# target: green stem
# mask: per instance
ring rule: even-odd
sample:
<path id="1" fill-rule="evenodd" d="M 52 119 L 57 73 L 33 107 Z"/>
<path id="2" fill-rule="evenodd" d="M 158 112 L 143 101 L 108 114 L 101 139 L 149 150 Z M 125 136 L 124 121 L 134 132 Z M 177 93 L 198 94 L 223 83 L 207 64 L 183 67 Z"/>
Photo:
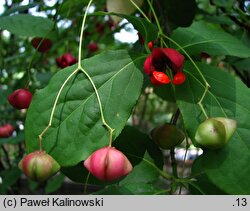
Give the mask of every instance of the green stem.
<path id="1" fill-rule="evenodd" d="M 37 47 L 36 50 L 32 56 L 31 60 L 30 61 L 27 68 L 28 80 L 26 87 L 27 88 L 28 88 L 31 80 L 31 75 L 30 70 L 35 57 L 38 51 L 38 50 L 42 44 L 45 38 L 51 31 L 53 28 L 45 35 L 45 37 L 42 38 Z"/>
<path id="2" fill-rule="evenodd" d="M 145 97 L 142 110 L 141 116 L 138 124 L 138 128 L 141 128 L 143 123 L 144 118 L 146 113 L 148 103 L 149 93 L 145 93 L 144 97 L 145 95 Z"/>
<path id="3" fill-rule="evenodd" d="M 94 89 L 95 93 L 97 97 L 98 102 L 100 109 L 101 117 L 103 125 L 108 129 L 110 135 L 109 140 L 109 146 L 113 145 L 112 144 L 112 137 L 114 130 L 114 129 L 109 126 L 106 121 L 103 113 L 103 109 L 100 97 L 97 89 L 92 79 L 89 74 L 85 71 L 81 64 L 82 47 L 83 39 L 83 35 L 86 19 L 89 8 L 92 2 L 92 0 L 90 0 L 87 6 L 86 11 L 84 15 L 84 16 L 81 29 L 80 38 L 79 46 L 78 59 L 78 69 L 82 71 L 87 77 L 88 79 L 91 83 Z"/>
<path id="4" fill-rule="evenodd" d="M 175 178 L 167 173 L 167 172 L 161 170 L 153 163 L 152 163 L 146 159 L 143 158 L 129 153 L 126 154 L 130 156 L 131 156 L 140 160 L 142 160 L 147 163 L 147 164 L 151 166 L 157 171 L 158 171 L 159 174 L 164 178 L 168 180 L 172 180 L 174 179 L 175 181 Z"/>
<path id="5" fill-rule="evenodd" d="M 206 118 L 207 120 L 208 118 L 208 116 L 206 112 L 202 103 L 205 97 L 207 92 L 208 92 L 209 87 L 207 86 L 205 86 L 205 90 L 199 102 L 198 101 L 198 105 L 199 105 L 201 110 L 202 110 L 203 113 Z"/>
<path id="6" fill-rule="evenodd" d="M 140 9 L 140 8 L 133 0 L 129 0 L 133 5 L 143 16 L 148 22 L 151 22 L 144 12 Z"/>
<path id="7" fill-rule="evenodd" d="M 81 28 L 80 40 L 79 44 L 78 61 L 78 66 L 67 78 L 62 85 L 56 97 L 52 110 L 49 121 L 49 123 L 43 131 L 39 135 L 40 147 L 40 151 L 42 151 L 42 137 L 51 126 L 52 124 L 53 114 L 54 116 L 56 106 L 62 91 L 66 84 L 71 78 L 72 76 L 80 70 L 81 71 L 86 75 L 88 79 L 91 83 L 93 87 L 97 97 L 98 102 L 100 109 L 101 117 L 103 125 L 109 130 L 110 137 L 109 138 L 109 146 L 111 146 L 112 142 L 112 137 L 114 130 L 114 129 L 109 126 L 106 121 L 104 117 L 102 104 L 101 101 L 98 91 L 93 81 L 89 75 L 83 68 L 81 65 L 81 55 L 82 53 L 81 48 L 82 50 L 83 33 L 87 15 L 89 8 L 92 2 L 92 0 L 90 0 L 87 6 L 84 16 Z"/>
<path id="8" fill-rule="evenodd" d="M 207 81 L 199 68 L 191 57 L 186 51 L 185 49 L 175 41 L 169 37 L 164 34 L 162 34 L 163 37 L 167 39 L 173 43 L 186 55 L 198 72 L 205 84 L 205 89 L 203 94 L 201 98 L 197 104 L 198 104 L 202 111 L 205 117 L 208 118 L 208 116 L 202 104 L 203 101 L 210 87 L 209 83 Z"/>
<path id="9" fill-rule="evenodd" d="M 188 137 L 187 134 L 185 138 L 186 142 L 185 152 L 184 156 L 182 168 L 181 177 L 182 179 L 184 176 L 184 175 L 186 164 L 187 153 L 190 146 L 188 142 Z M 179 194 L 181 194 L 182 188 L 182 184 L 180 187 Z"/>
<path id="10" fill-rule="evenodd" d="M 175 157 L 175 149 L 173 148 L 174 149 L 170 149 L 171 164 L 173 173 L 173 176 L 176 178 L 178 178 L 177 163 Z"/>
<path id="11" fill-rule="evenodd" d="M 159 21 L 154 9 L 152 3 L 151 4 L 150 0 L 147 0 L 147 1 L 152 12 L 156 22 L 159 32 L 159 34 L 163 34 Z"/>
<path id="12" fill-rule="evenodd" d="M 81 59 L 82 51 L 83 35 L 84 29 L 87 15 L 89 8 L 93 0 L 90 0 L 87 6 L 84 16 L 82 23 L 80 35 L 79 49 L 78 54 L 78 69 L 81 69 Z"/>
<path id="13" fill-rule="evenodd" d="M 56 106 L 62 91 L 68 81 L 70 80 L 73 75 L 79 71 L 78 69 L 75 69 L 67 78 L 62 85 L 60 89 L 61 90 L 59 90 L 54 103 L 50 117 L 49 122 L 45 129 L 40 133 L 38 137 L 39 137 L 40 147 L 40 151 L 42 151 L 42 138 L 43 136 L 46 132 L 51 126 L 52 125 L 52 121 Z"/>
<path id="14" fill-rule="evenodd" d="M 202 195 L 206 195 L 206 193 L 202 190 L 201 189 L 199 186 L 194 183 L 190 181 L 185 183 L 188 184 L 192 186 L 199 191 Z M 187 187 L 186 187 L 187 189 L 189 188 Z M 184 185 L 185 187 L 185 184 Z"/>
<path id="15" fill-rule="evenodd" d="M 84 193 L 86 196 L 87 192 L 88 182 L 90 176 L 90 172 L 88 172 L 88 174 L 86 178 L 86 180 L 84 186 Z"/>
<path id="16" fill-rule="evenodd" d="M 81 67 L 79 69 L 86 75 L 89 81 L 90 81 L 93 88 L 97 97 L 98 102 L 100 110 L 101 115 L 101 119 L 103 124 L 108 130 L 110 134 L 109 141 L 109 146 L 111 146 L 112 142 L 112 135 L 114 131 L 115 130 L 108 125 L 106 121 L 104 115 L 102 103 L 97 89 L 92 79 L 86 71 Z"/>

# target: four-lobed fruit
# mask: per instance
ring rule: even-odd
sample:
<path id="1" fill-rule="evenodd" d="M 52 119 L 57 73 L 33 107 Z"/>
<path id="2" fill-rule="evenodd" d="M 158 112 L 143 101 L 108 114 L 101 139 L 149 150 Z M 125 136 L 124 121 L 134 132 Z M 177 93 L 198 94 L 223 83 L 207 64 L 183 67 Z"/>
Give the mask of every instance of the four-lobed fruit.
<path id="1" fill-rule="evenodd" d="M 133 168 L 130 162 L 124 154 L 118 150 L 113 147 L 111 147 L 107 146 L 100 149 L 91 154 L 84 162 L 84 165 L 90 172 L 93 175 L 97 178 L 104 181 L 112 181 L 120 178 L 126 175 L 131 172 Z"/>
<path id="2" fill-rule="evenodd" d="M 40 37 L 36 37 L 31 40 L 32 46 L 40 52 L 43 53 L 47 52 L 52 46 L 52 42 L 49 39 Z"/>
<path id="3" fill-rule="evenodd" d="M 12 125 L 8 124 L 3 124 L 5 125 L 0 126 L 0 138 L 7 138 L 11 136 L 15 129 Z"/>
<path id="4" fill-rule="evenodd" d="M 56 63 L 59 67 L 64 68 L 68 66 L 70 66 L 76 63 L 77 61 L 77 59 L 70 53 L 66 53 L 61 56 L 57 58 L 56 59 Z"/>
<path id="5" fill-rule="evenodd" d="M 174 77 L 172 83 L 175 85 L 179 85 L 185 82 L 186 78 L 185 73 L 184 75 L 183 70 L 184 56 L 174 49 L 170 48 L 154 48 L 153 45 L 153 41 L 152 41 L 148 43 L 148 47 L 152 50 L 152 53 L 148 56 L 144 62 L 144 72 L 148 75 L 150 76 L 150 80 L 152 84 L 159 86 L 160 85 L 167 84 L 171 82 L 170 77 L 167 75 L 169 70 L 170 71 L 174 74 Z"/>
<path id="6" fill-rule="evenodd" d="M 19 162 L 18 166 L 24 173 L 27 177 L 35 181 L 41 182 L 47 179 L 52 176 L 59 171 L 60 167 L 60 165 L 49 155 L 44 151 L 35 151 L 27 155 Z"/>
<path id="7" fill-rule="evenodd" d="M 219 149 L 226 145 L 229 140 L 232 136 L 236 129 L 237 125 L 236 121 L 231 119 L 220 117 L 216 117 L 218 118 L 210 118 L 201 123 L 198 127 L 196 131 L 195 138 L 196 142 L 201 145 L 201 147 L 207 148 L 210 149 Z"/>
<path id="8" fill-rule="evenodd" d="M 185 136 L 183 132 L 173 124 L 164 124 L 164 125 L 154 128 L 151 133 L 151 136 L 153 140 L 157 145 L 163 149 L 171 149 L 178 145 L 182 143 L 185 138 Z"/>
<path id="9" fill-rule="evenodd" d="M 8 100 L 11 105 L 15 108 L 20 109 L 24 109 L 28 108 L 31 102 L 32 98 L 32 93 L 30 92 L 26 89 L 18 89 L 13 92 L 13 93 L 8 96 Z"/>

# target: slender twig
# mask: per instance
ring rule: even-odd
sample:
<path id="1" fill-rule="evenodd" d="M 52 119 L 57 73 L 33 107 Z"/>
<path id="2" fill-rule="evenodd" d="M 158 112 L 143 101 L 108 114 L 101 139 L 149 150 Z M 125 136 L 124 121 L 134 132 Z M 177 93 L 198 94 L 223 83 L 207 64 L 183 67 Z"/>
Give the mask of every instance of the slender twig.
<path id="1" fill-rule="evenodd" d="M 130 153 L 127 153 L 127 155 L 131 156 L 137 159 L 142 160 L 146 163 L 152 167 L 157 171 L 158 171 L 159 174 L 164 178 L 168 180 L 172 180 L 175 179 L 175 178 L 166 172 L 159 169 L 155 164 L 144 158 L 134 155 Z"/>
<path id="2" fill-rule="evenodd" d="M 186 145 L 184 157 L 183 162 L 181 176 L 182 179 L 184 176 L 184 175 L 186 164 L 187 153 L 190 146 L 188 142 L 188 137 L 187 134 L 185 139 L 186 141 Z M 181 194 L 182 188 L 182 184 L 180 187 L 179 194 Z"/>
<path id="3" fill-rule="evenodd" d="M 90 6 L 92 2 L 92 0 L 90 0 L 88 4 L 83 18 L 81 30 L 80 35 L 80 39 L 78 53 L 78 69 L 81 69 L 81 61 L 82 49 L 83 39 L 83 35 L 85 24 L 88 11 Z"/>
<path id="4" fill-rule="evenodd" d="M 90 172 L 89 171 L 85 181 L 84 182 L 84 194 L 87 194 L 88 181 L 90 176 Z"/>
<path id="5" fill-rule="evenodd" d="M 162 29 L 160 25 L 160 23 L 157 16 L 152 4 L 150 1 L 151 0 L 147 0 L 148 3 L 153 15 L 156 22 L 157 28 L 158 26 L 159 34 L 163 34 Z"/>
<path id="6" fill-rule="evenodd" d="M 110 134 L 109 142 L 109 146 L 111 146 L 112 142 L 112 137 L 114 130 L 114 129 L 109 126 L 106 121 L 104 115 L 102 104 L 98 91 L 92 79 L 82 66 L 81 64 L 82 46 L 83 40 L 83 36 L 84 28 L 88 11 L 90 6 L 92 2 L 92 0 L 90 0 L 87 6 L 86 11 L 84 15 L 84 16 L 81 29 L 80 38 L 79 48 L 78 57 L 78 69 L 82 71 L 87 77 L 88 79 L 91 83 L 97 97 L 98 102 L 100 109 L 101 117 L 103 125 L 107 128 Z"/>
<path id="7" fill-rule="evenodd" d="M 180 110 L 179 107 L 173 115 L 170 121 L 170 123 L 176 125 L 179 117 L 180 115 Z"/>
<path id="8" fill-rule="evenodd" d="M 176 178 L 178 178 L 177 163 L 175 157 L 175 148 L 174 148 L 170 149 L 171 164 L 173 173 L 173 176 Z"/>
<path id="9" fill-rule="evenodd" d="M 140 8 L 133 0 L 129 0 L 133 5 L 143 16 L 148 22 L 151 22 L 144 12 L 140 9 Z"/>
<path id="10" fill-rule="evenodd" d="M 142 112 L 140 117 L 140 121 L 139 122 L 138 127 L 141 128 L 145 115 L 147 109 L 147 105 L 149 94 L 150 93 L 145 93 L 144 97 L 145 95 L 145 97 L 143 105 Z"/>
<path id="11" fill-rule="evenodd" d="M 164 20 L 164 24 L 166 31 L 166 32 L 169 36 L 171 33 L 171 28 L 169 26 L 168 21 L 168 17 L 164 15 L 163 8 L 159 0 L 157 0 L 155 1 L 159 12 L 160 12 L 160 17 L 161 15 L 162 20 Z"/>

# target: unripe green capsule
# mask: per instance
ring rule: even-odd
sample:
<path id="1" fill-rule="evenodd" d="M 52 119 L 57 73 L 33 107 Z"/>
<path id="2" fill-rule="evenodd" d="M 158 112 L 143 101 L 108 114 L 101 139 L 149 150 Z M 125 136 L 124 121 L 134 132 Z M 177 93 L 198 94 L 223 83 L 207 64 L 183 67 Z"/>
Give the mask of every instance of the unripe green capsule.
<path id="1" fill-rule="evenodd" d="M 57 172 L 59 171 L 60 167 L 60 165 L 49 155 L 44 151 L 36 151 L 27 155 L 19 162 L 18 167 L 23 171 L 26 176 L 35 181 L 36 181 L 40 182 L 45 180 L 52 176 Z"/>
<path id="2" fill-rule="evenodd" d="M 220 117 L 216 117 L 218 118 L 210 118 L 201 123 L 198 127 L 195 135 L 195 139 L 197 143 L 201 145 L 201 147 L 204 147 L 210 149 L 219 149 L 223 147 L 229 140 L 232 136 L 234 132 L 236 129 L 236 121 L 231 119 Z"/>
<path id="3" fill-rule="evenodd" d="M 157 145 L 163 149 L 171 149 L 180 144 L 185 138 L 185 136 L 183 132 L 174 125 L 170 124 L 164 124 L 164 125 L 154 128 L 151 133 L 151 136 L 153 140 Z"/>

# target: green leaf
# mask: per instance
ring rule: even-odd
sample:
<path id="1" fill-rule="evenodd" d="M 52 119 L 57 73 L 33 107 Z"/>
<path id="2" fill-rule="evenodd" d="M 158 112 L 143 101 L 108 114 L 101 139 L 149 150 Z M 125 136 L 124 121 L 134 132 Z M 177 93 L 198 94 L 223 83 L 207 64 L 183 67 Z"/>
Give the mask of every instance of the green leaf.
<path id="1" fill-rule="evenodd" d="M 212 0 L 212 2 L 218 6 L 224 7 L 228 7 L 228 8 L 233 6 L 233 5 L 235 1 L 233 0 Z"/>
<path id="2" fill-rule="evenodd" d="M 119 0 L 106 0 L 107 10 L 109 12 L 119 13 L 129 15 L 135 11 L 136 9 L 134 5 L 129 1 Z M 142 5 L 143 1 L 144 0 L 134 0 L 134 2 L 139 8 Z M 116 16 L 112 16 L 112 18 L 116 24 L 118 22 L 122 19 Z"/>
<path id="3" fill-rule="evenodd" d="M 118 184 L 122 184 L 121 185 L 134 183 L 147 182 L 152 181 L 156 179 L 160 176 L 159 171 L 163 166 L 163 158 L 162 153 L 156 145 L 149 137 L 149 136 L 140 132 L 136 129 L 132 127 L 127 126 L 115 142 L 114 145 L 117 149 L 121 150 L 128 158 L 132 164 L 134 168 L 132 173 L 131 173 Z"/>
<path id="4" fill-rule="evenodd" d="M 119 185 L 125 185 L 137 183 L 148 183 L 156 180 L 160 175 L 158 170 L 163 168 L 163 158 L 162 153 L 159 149 L 154 143 L 147 135 L 140 132 L 136 129 L 132 127 L 126 126 L 114 143 L 114 147 L 115 147 L 124 153 L 130 161 L 133 167 L 133 171 L 128 175 L 119 181 L 109 182 L 103 182 L 97 179 L 90 174 L 83 165 L 83 162 L 81 162 L 77 165 L 73 167 L 67 167 L 60 169 L 64 174 L 72 180 L 79 183 L 85 183 L 98 185 L 103 186 L 107 184 L 110 184 L 119 182 Z"/>
<path id="5" fill-rule="evenodd" d="M 219 195 L 219 194 L 223 195 L 226 194 L 222 191 L 211 182 L 207 176 L 204 171 L 203 165 L 201 157 L 197 157 L 192 165 L 192 174 L 195 178 L 195 181 L 192 183 L 190 184 L 194 184 L 189 186 L 189 191 L 194 195 L 199 195 L 203 194 L 210 195 L 215 195 L 213 194 Z"/>
<path id="6" fill-rule="evenodd" d="M 111 185 L 99 191 L 93 193 L 93 195 L 150 195 L 157 194 L 165 191 L 159 188 L 158 188 L 151 184 L 139 183 L 133 183 L 135 184 L 123 185 L 124 186 L 116 185 Z"/>
<path id="7" fill-rule="evenodd" d="M 219 28 L 214 25 L 210 25 L 204 22 L 200 21 L 201 22 L 196 22 L 192 24 L 189 28 L 179 28 L 174 31 L 172 38 L 182 46 L 190 55 L 199 54 L 202 52 L 205 52 L 211 55 L 227 55 L 239 57 L 243 57 L 245 58 L 250 57 L 250 49 L 241 41 Z"/>
<path id="8" fill-rule="evenodd" d="M 184 0 L 186 1 L 180 0 L 166 0 L 160 3 L 163 4 L 164 11 L 163 11 L 167 16 L 171 22 L 178 26 L 186 27 L 191 25 L 196 13 L 197 7 L 195 0 Z"/>
<path id="9" fill-rule="evenodd" d="M 235 67 L 241 70 L 248 71 L 250 72 L 250 58 L 246 58 L 248 59 L 242 59 L 232 64 L 235 66 Z"/>
<path id="10" fill-rule="evenodd" d="M 18 136 L 6 138 L 1 138 L 0 141 L 0 145 L 5 143 L 12 144 L 16 144 L 20 143 L 24 141 L 24 133 L 23 131 L 19 131 L 17 135 Z"/>
<path id="11" fill-rule="evenodd" d="M 0 186 L 0 193 L 2 194 L 6 194 L 6 192 L 10 187 L 11 189 L 11 186 L 15 184 L 19 178 L 21 174 L 21 171 L 17 168 L 19 167 L 13 167 L 12 169 L 8 169 L 8 170 L 1 171 L 0 175 L 2 178 L 2 184 Z"/>
<path id="12" fill-rule="evenodd" d="M 89 184 L 93 184 L 101 187 L 102 185 L 103 187 L 107 184 L 104 182 L 99 180 L 90 174 L 88 170 L 84 167 L 83 162 L 79 162 L 77 165 L 69 167 L 62 167 L 60 170 L 61 172 L 71 180 L 78 183 L 85 184 L 85 183 Z"/>
<path id="13" fill-rule="evenodd" d="M 173 87 L 172 86 L 168 84 L 169 85 L 158 86 L 154 86 L 154 90 L 155 94 L 161 98 L 162 99 L 169 102 L 175 102 L 175 94 L 173 90 Z"/>
<path id="14" fill-rule="evenodd" d="M 204 20 L 211 23 L 220 24 L 231 26 L 231 25 L 235 23 L 232 20 L 226 16 L 218 16 L 210 15 L 206 15 L 204 18 Z"/>
<path id="15" fill-rule="evenodd" d="M 33 16 L 31 15 L 24 14 L 20 14 L 18 15 L 0 17 L 0 28 L 4 30 L 7 30 L 14 34 L 22 36 L 38 36 L 45 37 L 48 33 L 50 30 L 51 32 L 54 22 L 46 18 Z"/>
<path id="16" fill-rule="evenodd" d="M 81 9 L 88 5 L 88 0 L 64 0 L 61 5 L 60 7 L 61 7 L 59 11 L 58 9 L 59 14 L 66 18 L 73 17 L 75 17 L 75 14 L 80 12 L 81 11 L 83 10 Z"/>
<path id="17" fill-rule="evenodd" d="M 136 30 L 140 32 L 145 41 L 145 43 L 149 43 L 148 42 L 156 39 L 158 35 L 158 30 L 156 26 L 154 24 L 150 23 L 146 20 L 142 18 L 127 15 L 115 13 L 99 12 L 97 12 L 90 15 L 102 15 L 100 16 L 108 15 L 115 15 L 126 19 L 133 25 Z"/>
<path id="18" fill-rule="evenodd" d="M 11 9 L 6 10 L 2 16 L 6 16 L 16 12 L 22 12 L 29 9 L 42 4 L 43 3 L 29 3 L 31 4 L 20 6 L 16 6 L 9 8 Z"/>
<path id="19" fill-rule="evenodd" d="M 62 92 L 56 107 L 52 125 L 44 136 L 43 144 L 43 148 L 60 163 L 61 166 L 74 166 L 79 162 L 86 159 L 92 152 L 107 145 L 109 141 L 109 134 L 107 129 L 103 127 L 101 120 L 100 110 L 94 90 L 90 82 L 82 72 L 79 72 L 69 80 Z M 99 93 L 103 106 L 106 122 L 114 129 L 113 140 L 118 136 L 125 125 L 140 94 L 143 81 L 142 67 L 146 56 L 141 56 L 130 54 L 125 50 L 119 50 L 117 51 L 108 51 L 83 61 L 82 64 L 93 80 Z M 25 137 L 27 150 L 30 152 L 38 149 L 39 145 L 38 136 L 44 129 L 48 125 L 49 119 L 56 96 L 63 83 L 76 67 L 76 65 L 64 69 L 55 74 L 47 87 L 35 93 L 33 100 L 28 110 L 25 127 Z"/>
<path id="20" fill-rule="evenodd" d="M 60 174 L 55 176 L 49 180 L 48 181 L 45 188 L 45 194 L 53 193 L 54 192 L 60 188 L 64 181 L 65 177 L 64 175 Z"/>
<path id="21" fill-rule="evenodd" d="M 209 117 L 228 117 L 236 120 L 238 125 L 237 131 L 227 145 L 222 150 L 206 150 L 201 158 L 204 165 L 204 169 L 209 179 L 213 183 L 220 189 L 230 194 L 250 194 L 250 185 L 248 181 L 250 170 L 248 167 L 250 160 L 250 151 L 249 132 L 250 124 L 249 120 L 250 116 L 250 91 L 240 80 L 225 72 L 215 67 L 200 63 L 198 63 L 199 68 L 201 69 L 208 82 L 211 86 L 208 93 L 205 98 L 204 103 L 205 109 Z M 188 70 L 186 82 L 176 88 L 177 103 L 181 111 L 186 129 L 193 142 L 196 129 L 201 122 L 204 121 L 204 117 L 200 109 L 197 104 L 204 91 L 204 86 L 202 80 L 193 67 L 191 63 L 187 62 L 185 68 Z"/>

